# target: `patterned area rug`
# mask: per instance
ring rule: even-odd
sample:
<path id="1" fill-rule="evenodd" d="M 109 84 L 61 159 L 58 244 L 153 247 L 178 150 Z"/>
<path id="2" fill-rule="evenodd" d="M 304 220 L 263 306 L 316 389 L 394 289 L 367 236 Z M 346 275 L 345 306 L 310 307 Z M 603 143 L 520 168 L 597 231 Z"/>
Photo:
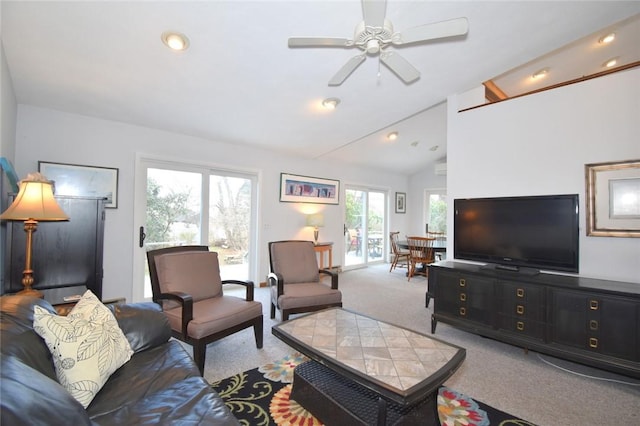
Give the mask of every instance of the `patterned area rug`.
<path id="1" fill-rule="evenodd" d="M 212 386 L 224 400 L 227 406 L 243 425 L 258 426 L 267 426 L 322 425 L 311 414 L 293 400 L 289 399 L 293 377 L 293 370 L 299 363 L 309 360 L 297 352 L 282 359 L 213 383 Z M 441 425 L 450 426 L 484 426 L 488 425 L 511 426 L 533 426 L 533 424 L 498 410 L 448 388 L 440 387 L 438 395 L 438 412 Z"/>

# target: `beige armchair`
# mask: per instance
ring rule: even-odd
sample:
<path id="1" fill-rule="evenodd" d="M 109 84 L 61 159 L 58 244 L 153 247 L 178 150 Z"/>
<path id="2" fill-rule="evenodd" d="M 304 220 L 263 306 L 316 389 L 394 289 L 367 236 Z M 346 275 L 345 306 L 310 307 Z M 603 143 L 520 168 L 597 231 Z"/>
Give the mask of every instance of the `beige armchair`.
<path id="1" fill-rule="evenodd" d="M 270 271 L 268 278 L 271 295 L 271 305 L 270 318 L 275 318 L 275 310 L 280 309 L 283 322 L 288 320 L 289 314 L 315 311 L 330 307 L 342 307 L 342 295 L 338 288 L 338 275 L 330 270 L 319 270 L 313 242 L 309 241 L 291 241 L 278 241 L 269 243 Z M 321 275 L 330 277 L 330 284 L 321 280 Z"/>
<path id="2" fill-rule="evenodd" d="M 147 251 L 147 256 L 154 302 L 160 304 L 171 325 L 173 337 L 193 346 L 194 359 L 202 375 L 204 369 L 206 349 L 207 344 L 249 327 L 253 327 L 257 349 L 263 347 L 263 322 L 262 303 L 253 300 L 254 286 L 251 281 L 221 280 L 217 253 L 209 251 L 207 246 L 179 246 Z M 243 285 L 246 289 L 245 299 L 233 296 L 224 295 L 222 287 L 226 284 Z"/>

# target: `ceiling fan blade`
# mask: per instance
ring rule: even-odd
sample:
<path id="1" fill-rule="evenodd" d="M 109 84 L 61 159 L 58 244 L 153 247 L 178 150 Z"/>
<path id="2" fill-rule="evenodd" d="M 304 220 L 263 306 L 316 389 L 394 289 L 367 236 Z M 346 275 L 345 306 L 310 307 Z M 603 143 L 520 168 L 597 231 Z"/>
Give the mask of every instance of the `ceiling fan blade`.
<path id="1" fill-rule="evenodd" d="M 365 26 L 376 27 L 383 27 L 386 10 L 386 0 L 362 0 L 363 14 Z"/>
<path id="2" fill-rule="evenodd" d="M 353 46 L 353 41 L 345 38 L 317 37 L 290 37 L 288 40 L 288 46 L 291 47 L 345 47 L 345 48 Z"/>
<path id="3" fill-rule="evenodd" d="M 366 54 L 362 54 L 353 57 L 337 72 L 329 82 L 329 86 L 338 86 L 343 83 L 350 74 L 354 72 L 357 67 L 366 59 Z"/>
<path id="4" fill-rule="evenodd" d="M 406 83 L 408 84 L 420 78 L 420 72 L 412 65 L 396 52 L 392 51 L 388 52 L 385 51 L 380 53 L 380 61 L 386 66 Z"/>
<path id="5" fill-rule="evenodd" d="M 395 45 L 400 45 L 431 40 L 436 39 L 463 35 L 468 32 L 468 21 L 465 17 L 455 19 L 427 24 L 408 29 L 393 35 L 392 43 Z"/>

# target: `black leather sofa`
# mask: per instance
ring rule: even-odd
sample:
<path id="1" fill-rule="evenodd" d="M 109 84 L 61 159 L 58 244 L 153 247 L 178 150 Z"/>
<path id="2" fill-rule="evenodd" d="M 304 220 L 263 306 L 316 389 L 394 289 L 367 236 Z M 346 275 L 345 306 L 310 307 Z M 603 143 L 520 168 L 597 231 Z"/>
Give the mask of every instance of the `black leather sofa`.
<path id="1" fill-rule="evenodd" d="M 135 353 L 129 361 L 113 373 L 86 410 L 58 383 L 50 353 L 45 343 L 33 329 L 33 306 L 37 304 L 54 313 L 54 308 L 46 301 L 30 297 L 4 296 L 0 299 L 0 424 L 5 425 L 129 425 L 155 424 L 206 425 L 235 425 L 239 424 L 207 382 L 201 377 L 195 364 L 184 348 L 176 341 L 170 340 L 171 332 L 167 321 L 157 305 L 151 303 L 125 304 L 109 306 Z"/>

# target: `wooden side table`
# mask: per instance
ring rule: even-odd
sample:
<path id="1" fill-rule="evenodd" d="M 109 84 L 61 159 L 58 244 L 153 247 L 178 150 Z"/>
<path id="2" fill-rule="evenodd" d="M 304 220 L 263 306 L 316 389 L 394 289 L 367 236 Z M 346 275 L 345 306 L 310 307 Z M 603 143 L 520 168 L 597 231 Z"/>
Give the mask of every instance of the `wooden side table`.
<path id="1" fill-rule="evenodd" d="M 315 244 L 314 249 L 319 255 L 319 268 L 324 269 L 324 257 L 325 252 L 328 252 L 328 268 L 331 269 L 332 267 L 332 250 L 333 242 L 320 242 Z"/>

